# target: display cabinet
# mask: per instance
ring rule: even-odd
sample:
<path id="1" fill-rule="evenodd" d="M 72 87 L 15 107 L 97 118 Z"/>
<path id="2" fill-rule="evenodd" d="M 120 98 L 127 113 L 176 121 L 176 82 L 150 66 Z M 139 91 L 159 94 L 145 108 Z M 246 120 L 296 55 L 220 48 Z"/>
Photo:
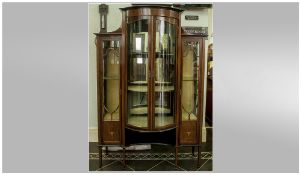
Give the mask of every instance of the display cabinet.
<path id="1" fill-rule="evenodd" d="M 202 138 L 201 129 L 203 121 L 204 111 L 203 103 L 204 93 L 204 57 L 205 47 L 204 49 L 205 38 L 204 34 L 200 33 L 194 33 L 192 34 L 185 31 L 181 32 L 182 41 L 182 45 L 181 70 L 181 97 L 180 102 L 181 103 L 180 110 L 181 108 L 179 123 L 179 128 L 180 132 L 179 137 L 180 138 L 179 143 L 180 146 L 190 146 L 197 147 L 199 153 Z"/>
<path id="2" fill-rule="evenodd" d="M 181 146 L 200 147 L 201 141 L 200 129 L 203 115 L 203 106 L 204 46 L 204 35 L 190 34 L 181 30 L 181 9 L 164 6 L 150 6 L 138 5 L 121 9 L 122 15 L 122 23 L 120 29 L 107 33 L 96 33 L 97 59 L 98 110 L 100 163 L 102 153 L 100 149 L 104 146 L 117 145 L 123 148 L 125 163 L 125 147 L 135 144 L 166 144 L 174 146 L 176 163 L 178 158 L 178 152 Z"/>
<path id="3" fill-rule="evenodd" d="M 176 60 L 176 41 L 178 21 L 174 18 L 155 16 L 155 12 L 149 16 L 150 14 L 139 13 L 136 8 L 136 14 L 131 10 L 124 9 L 126 17 L 126 26 L 127 38 L 125 46 L 126 52 L 127 75 L 126 79 L 126 93 L 125 91 L 127 106 L 127 121 L 126 125 L 128 128 L 152 131 L 175 127 L 175 104 Z M 157 11 L 159 13 L 158 9 L 152 9 Z"/>
<path id="4" fill-rule="evenodd" d="M 98 137 L 99 155 L 102 155 L 102 146 L 118 145 L 122 145 L 122 138 L 121 101 L 121 55 L 121 31 L 117 29 L 117 31 L 109 33 L 96 33 L 96 37 L 95 42 L 97 50 L 97 81 L 98 121 Z M 100 158 L 100 167 L 102 162 Z"/>

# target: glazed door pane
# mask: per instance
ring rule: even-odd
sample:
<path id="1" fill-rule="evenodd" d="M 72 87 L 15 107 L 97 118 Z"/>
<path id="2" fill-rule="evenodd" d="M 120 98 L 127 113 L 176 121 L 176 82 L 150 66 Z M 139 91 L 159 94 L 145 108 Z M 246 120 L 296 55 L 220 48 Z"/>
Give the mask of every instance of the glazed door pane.
<path id="1" fill-rule="evenodd" d="M 176 55 L 176 26 L 163 20 L 156 20 L 156 32 L 155 36 L 156 36 L 155 52 L 154 71 L 155 75 L 154 79 L 155 85 L 155 128 L 158 128 L 174 124 L 175 122 L 175 87 L 176 59 L 175 61 Z"/>
<path id="2" fill-rule="evenodd" d="M 182 67 L 183 65 L 182 74 L 182 86 L 181 101 L 182 121 L 195 120 L 197 120 L 198 112 L 198 82 L 200 78 L 198 73 L 200 68 L 199 61 L 199 42 L 189 41 L 184 41 L 183 48 L 183 62 Z"/>
<path id="3" fill-rule="evenodd" d="M 120 42 L 117 40 L 113 41 L 109 40 L 104 40 L 102 44 L 103 48 L 103 65 L 103 78 L 102 76 L 104 86 L 103 89 L 103 120 L 106 121 L 118 121 L 120 120 L 119 115 L 119 106 L 120 74 Z"/>
<path id="4" fill-rule="evenodd" d="M 128 75 L 128 80 L 127 84 L 128 94 L 128 110 L 127 115 L 128 113 L 127 123 L 133 126 L 142 128 L 146 128 L 149 126 L 148 121 L 148 91 L 149 93 L 148 84 L 148 78 L 149 70 L 148 65 L 149 61 L 148 42 L 148 27 L 149 19 L 141 19 L 139 20 L 128 24 L 128 55 L 127 59 Z"/>

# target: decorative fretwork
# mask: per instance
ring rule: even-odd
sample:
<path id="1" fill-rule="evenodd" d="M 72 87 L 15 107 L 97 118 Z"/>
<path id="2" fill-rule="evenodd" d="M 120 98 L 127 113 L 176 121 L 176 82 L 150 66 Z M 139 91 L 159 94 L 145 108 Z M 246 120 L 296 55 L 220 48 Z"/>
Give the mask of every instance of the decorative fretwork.
<path id="1" fill-rule="evenodd" d="M 183 57 L 187 57 L 188 55 L 189 50 L 191 51 L 192 49 L 193 53 L 193 65 L 194 69 L 198 71 L 198 61 L 199 57 L 198 52 L 199 42 L 189 41 L 184 41 L 183 56 Z M 193 114 L 194 111 L 197 111 L 198 106 L 198 102 L 197 98 L 198 96 L 196 92 L 195 94 L 194 101 L 196 102 L 193 106 L 192 110 L 187 110 L 182 104 L 181 107 L 184 112 L 188 114 L 188 120 L 192 119 L 190 118 L 191 114 Z M 197 80 L 195 83 L 195 86 L 197 86 Z M 196 76 L 197 78 L 197 75 Z"/>

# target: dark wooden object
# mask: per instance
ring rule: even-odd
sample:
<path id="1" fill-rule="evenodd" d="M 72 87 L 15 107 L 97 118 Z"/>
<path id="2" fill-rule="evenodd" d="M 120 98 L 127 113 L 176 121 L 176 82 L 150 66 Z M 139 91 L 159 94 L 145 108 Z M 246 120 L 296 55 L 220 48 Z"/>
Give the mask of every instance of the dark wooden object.
<path id="1" fill-rule="evenodd" d="M 141 5 L 137 6 L 133 6 L 121 9 L 122 15 L 122 21 L 121 28 L 113 32 L 106 33 L 95 33 L 96 37 L 97 55 L 97 88 L 98 110 L 98 139 L 100 166 L 102 166 L 102 146 L 122 146 L 124 155 L 123 160 L 125 165 L 125 147 L 130 145 L 143 143 L 160 144 L 166 144 L 173 145 L 175 149 L 176 164 L 178 164 L 178 153 L 181 146 L 189 146 L 193 148 L 194 155 L 194 146 L 198 147 L 198 155 L 200 158 L 201 133 L 201 129 L 203 118 L 203 108 L 204 64 L 204 41 L 206 36 L 203 34 L 187 33 L 182 30 L 180 26 L 181 22 L 181 9 L 164 6 L 150 6 Z M 148 98 L 148 116 L 147 120 L 148 124 L 146 128 L 137 127 L 127 124 L 128 108 L 128 73 L 132 70 L 127 66 L 128 60 L 128 56 L 129 46 L 127 41 L 129 33 L 128 28 L 128 24 L 141 19 L 148 19 L 148 49 L 149 71 L 147 79 Z M 174 123 L 160 127 L 155 127 L 155 80 L 156 38 L 156 20 L 160 20 L 165 21 L 176 26 L 176 58 L 175 77 L 175 90 L 171 93 L 175 93 L 175 104 Z M 103 117 L 105 113 L 103 109 L 104 88 L 103 79 L 104 72 L 103 67 L 103 58 L 104 60 L 103 45 L 103 41 L 114 41 L 120 41 L 120 89 L 119 100 L 120 104 L 119 121 L 104 121 Z M 196 120 L 182 121 L 181 95 L 183 54 L 182 51 L 184 41 L 199 42 L 199 63 L 200 67 L 197 73 L 200 78 L 197 85 L 198 91 L 198 114 Z"/>
<path id="2" fill-rule="evenodd" d="M 210 127 L 211 126 L 213 125 L 213 113 L 212 115 L 213 107 L 212 109 L 213 103 L 213 98 L 212 100 L 213 92 L 213 70 L 212 66 L 210 69 L 209 65 L 209 62 L 213 62 L 213 44 L 210 44 L 208 47 L 207 68 L 207 87 L 206 104 L 206 120 Z"/>
<path id="3" fill-rule="evenodd" d="M 108 9 L 108 5 L 104 4 L 100 4 L 102 5 L 99 5 L 100 21 L 100 32 L 107 32 L 107 19 Z"/>

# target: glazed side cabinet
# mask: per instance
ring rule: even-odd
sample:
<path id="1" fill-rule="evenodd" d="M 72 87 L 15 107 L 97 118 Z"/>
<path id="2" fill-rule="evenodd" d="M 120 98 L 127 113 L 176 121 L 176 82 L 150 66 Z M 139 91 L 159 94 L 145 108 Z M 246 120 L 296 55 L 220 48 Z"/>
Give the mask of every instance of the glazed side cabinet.
<path id="1" fill-rule="evenodd" d="M 123 149 L 123 160 L 126 164 L 125 151 L 126 146 L 138 144 L 152 144 L 173 145 L 175 149 L 175 160 L 178 164 L 178 152 L 181 146 L 197 147 L 200 158 L 201 128 L 203 119 L 204 75 L 204 41 L 206 36 L 187 33 L 181 28 L 181 9 L 163 6 L 143 6 L 139 5 L 120 9 L 122 13 L 122 23 L 120 28 L 114 32 L 96 33 L 95 43 L 97 48 L 97 88 L 98 110 L 98 131 L 100 166 L 102 161 L 102 147 L 119 146 Z"/>

